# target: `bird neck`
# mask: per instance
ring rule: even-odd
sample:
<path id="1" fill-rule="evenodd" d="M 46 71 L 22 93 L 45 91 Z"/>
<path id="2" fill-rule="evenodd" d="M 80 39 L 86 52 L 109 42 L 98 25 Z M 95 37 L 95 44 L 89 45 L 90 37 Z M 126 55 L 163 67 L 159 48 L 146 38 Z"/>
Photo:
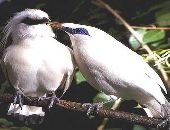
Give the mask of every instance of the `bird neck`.
<path id="1" fill-rule="evenodd" d="M 78 54 L 79 53 L 86 54 L 86 51 L 91 48 L 93 48 L 93 45 L 95 44 L 93 44 L 91 39 L 85 38 L 73 38 L 75 39 L 71 38 L 72 44 L 72 45 L 74 52 Z"/>

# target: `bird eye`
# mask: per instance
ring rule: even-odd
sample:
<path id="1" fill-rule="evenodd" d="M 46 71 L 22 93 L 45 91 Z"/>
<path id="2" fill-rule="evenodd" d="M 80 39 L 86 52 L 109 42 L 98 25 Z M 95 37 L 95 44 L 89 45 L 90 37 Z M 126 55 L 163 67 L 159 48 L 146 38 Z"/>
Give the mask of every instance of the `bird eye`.
<path id="1" fill-rule="evenodd" d="M 80 28 L 76 28 L 78 29 L 74 29 L 76 30 L 75 33 L 78 34 L 82 34 L 83 32 L 84 31 Z"/>
<path id="2" fill-rule="evenodd" d="M 89 35 L 88 31 L 86 29 L 82 28 L 77 28 L 75 29 L 76 31 L 75 35 L 76 34 L 80 34 Z"/>
<path id="3" fill-rule="evenodd" d="M 75 34 L 81 34 L 90 36 L 89 32 L 85 29 L 83 28 L 74 28 L 65 27 L 61 28 L 62 30 L 69 33 L 74 35 Z"/>
<path id="4" fill-rule="evenodd" d="M 77 28 L 77 32 L 81 32 L 81 29 L 79 28 Z"/>
<path id="5" fill-rule="evenodd" d="M 51 20 L 49 19 L 45 17 L 44 17 L 41 19 L 35 19 L 27 17 L 25 18 L 24 18 L 21 22 L 28 25 L 34 25 L 47 23 Z"/>

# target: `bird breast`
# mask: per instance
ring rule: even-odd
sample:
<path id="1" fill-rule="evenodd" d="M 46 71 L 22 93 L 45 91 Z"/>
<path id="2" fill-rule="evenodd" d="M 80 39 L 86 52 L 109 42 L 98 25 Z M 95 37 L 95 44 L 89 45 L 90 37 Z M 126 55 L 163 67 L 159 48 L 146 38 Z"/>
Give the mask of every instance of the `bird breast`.
<path id="1" fill-rule="evenodd" d="M 70 51 L 63 45 L 52 39 L 44 38 L 46 39 L 33 39 L 35 40 L 28 39 L 18 44 L 14 44 L 10 46 L 6 49 L 3 58 L 4 56 L 4 61 L 7 68 L 8 73 L 10 81 L 14 86 L 14 87 L 18 87 L 23 88 L 24 92 L 28 93 L 32 93 L 39 89 L 41 92 L 39 91 L 41 95 L 29 95 L 32 96 L 42 96 L 45 90 L 42 90 L 52 87 L 56 90 L 60 83 L 65 72 L 70 71 L 70 73 L 72 72 L 74 67 L 73 66 Z M 42 86 L 46 87 L 48 88 L 42 88 Z M 19 81 L 19 85 L 17 84 Z M 38 88 L 41 87 L 41 89 Z"/>

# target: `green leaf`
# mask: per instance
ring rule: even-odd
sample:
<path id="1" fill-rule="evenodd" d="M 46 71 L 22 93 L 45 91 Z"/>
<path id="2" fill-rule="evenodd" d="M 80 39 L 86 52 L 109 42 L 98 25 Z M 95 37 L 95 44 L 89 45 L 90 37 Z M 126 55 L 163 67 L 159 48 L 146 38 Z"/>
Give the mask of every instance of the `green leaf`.
<path id="1" fill-rule="evenodd" d="M 154 42 L 155 43 L 150 44 L 150 47 L 154 49 L 154 50 L 157 49 L 161 49 L 160 46 L 165 45 L 165 43 L 166 39 L 163 40 Z"/>
<path id="2" fill-rule="evenodd" d="M 157 48 L 161 49 L 165 49 L 170 48 L 170 43 L 166 43 L 168 44 L 160 44 Z"/>
<path id="3" fill-rule="evenodd" d="M 134 20 L 141 18 L 140 19 L 145 17 L 148 16 L 150 17 L 150 14 L 156 12 L 160 12 L 158 11 L 162 9 L 169 8 L 170 6 L 170 1 L 165 1 L 163 2 L 164 1 L 160 2 L 157 4 L 153 6 L 147 10 L 141 11 L 136 13 L 136 16 L 135 16 L 131 19 Z"/>
<path id="4" fill-rule="evenodd" d="M 134 125 L 133 130 L 148 130 L 146 129 L 142 126 L 138 125 Z"/>
<path id="5" fill-rule="evenodd" d="M 0 127 L 5 127 L 3 128 L 8 127 L 10 127 L 14 125 L 12 122 L 7 120 L 3 118 L 0 118 Z"/>
<path id="6" fill-rule="evenodd" d="M 151 43 L 155 43 L 155 42 L 163 40 L 165 37 L 165 31 L 161 30 L 149 30 L 151 31 L 147 31 L 144 35 L 143 39 L 144 43 L 148 44 Z"/>
<path id="7" fill-rule="evenodd" d="M 162 2 L 157 4 L 148 10 L 152 11 L 162 8 L 166 8 L 170 6 L 170 1 L 164 1 L 166 2 Z"/>
<path id="8" fill-rule="evenodd" d="M 25 126 L 21 127 L 20 126 L 16 126 L 12 121 L 9 121 L 4 118 L 0 118 L 0 130 L 1 130 L 2 127 L 2 130 L 32 130 L 32 129 Z"/>
<path id="9" fill-rule="evenodd" d="M 86 79 L 85 79 L 80 71 L 77 71 L 75 75 L 76 82 L 79 83 L 83 81 L 86 81 Z"/>
<path id="10" fill-rule="evenodd" d="M 164 8 L 159 11 L 158 10 L 155 14 L 155 20 L 157 21 L 155 21 L 157 25 L 162 26 L 169 26 L 170 24 L 170 7 L 169 9 L 170 4 L 167 8 Z"/>
<path id="11" fill-rule="evenodd" d="M 132 48 L 135 50 L 139 49 L 141 45 L 138 41 L 137 39 L 136 41 L 136 39 L 132 34 L 129 39 L 129 42 Z M 143 38 L 143 37 L 146 32 L 146 30 L 144 29 L 140 29 L 136 30 L 136 31 L 141 38 Z"/>
<path id="12" fill-rule="evenodd" d="M 139 29 L 135 31 L 138 33 L 138 34 L 142 39 L 145 44 L 150 44 L 153 48 L 157 48 L 161 43 L 165 41 L 165 39 L 166 35 L 164 30 L 150 30 L 148 31 L 144 29 Z M 139 48 L 141 45 L 132 34 L 129 39 L 129 42 L 132 48 L 135 50 L 139 49 Z"/>
<path id="13" fill-rule="evenodd" d="M 104 107 L 109 108 L 111 108 L 113 105 L 114 100 L 108 95 L 105 94 L 101 92 L 99 93 L 94 97 L 93 102 L 96 103 L 101 103 L 106 102 L 108 103 L 104 104 Z"/>

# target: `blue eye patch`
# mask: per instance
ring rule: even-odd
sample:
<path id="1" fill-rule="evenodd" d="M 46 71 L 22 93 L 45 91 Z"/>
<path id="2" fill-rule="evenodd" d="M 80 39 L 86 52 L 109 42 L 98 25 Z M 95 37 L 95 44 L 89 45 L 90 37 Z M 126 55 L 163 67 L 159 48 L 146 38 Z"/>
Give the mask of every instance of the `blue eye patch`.
<path id="1" fill-rule="evenodd" d="M 86 35 L 90 36 L 89 32 L 84 28 L 75 28 L 63 27 L 62 30 L 69 33 L 74 35 L 75 34 L 79 34 Z"/>

